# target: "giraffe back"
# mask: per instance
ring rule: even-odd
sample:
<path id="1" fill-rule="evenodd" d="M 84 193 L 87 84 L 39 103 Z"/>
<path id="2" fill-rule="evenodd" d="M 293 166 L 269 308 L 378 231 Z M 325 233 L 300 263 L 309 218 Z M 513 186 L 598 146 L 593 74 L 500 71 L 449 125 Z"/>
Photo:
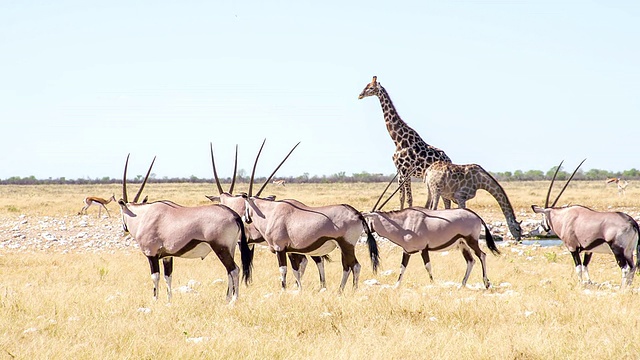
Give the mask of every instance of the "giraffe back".
<path id="1" fill-rule="evenodd" d="M 436 209 L 439 197 L 448 200 L 456 202 L 459 207 L 466 207 L 466 201 L 475 197 L 478 189 L 483 189 L 490 193 L 498 203 L 504 215 L 511 233 L 515 239 L 520 240 L 521 236 L 521 229 L 520 224 L 517 220 L 511 204 L 502 186 L 486 171 L 479 164 L 465 164 L 463 165 L 440 161 L 437 161 L 430 166 L 425 176 L 425 181 L 429 195 L 429 207 Z"/>

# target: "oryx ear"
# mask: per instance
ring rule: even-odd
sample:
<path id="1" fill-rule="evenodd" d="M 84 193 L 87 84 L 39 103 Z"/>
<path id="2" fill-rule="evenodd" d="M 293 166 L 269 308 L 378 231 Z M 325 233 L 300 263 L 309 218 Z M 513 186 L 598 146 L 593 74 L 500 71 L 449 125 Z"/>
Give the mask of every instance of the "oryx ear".
<path id="1" fill-rule="evenodd" d="M 205 197 L 207 197 L 210 201 L 215 202 L 220 202 L 220 196 L 213 196 L 205 195 Z"/>
<path id="2" fill-rule="evenodd" d="M 544 209 L 536 205 L 533 205 L 531 206 L 534 213 L 540 213 L 544 212 Z"/>
<path id="3" fill-rule="evenodd" d="M 271 195 L 264 198 L 265 199 L 270 201 L 274 201 L 276 198 L 276 196 L 275 195 Z"/>
<path id="4" fill-rule="evenodd" d="M 121 199 L 117 201 L 119 202 L 118 203 L 121 207 L 125 207 L 126 205 L 125 200 Z"/>

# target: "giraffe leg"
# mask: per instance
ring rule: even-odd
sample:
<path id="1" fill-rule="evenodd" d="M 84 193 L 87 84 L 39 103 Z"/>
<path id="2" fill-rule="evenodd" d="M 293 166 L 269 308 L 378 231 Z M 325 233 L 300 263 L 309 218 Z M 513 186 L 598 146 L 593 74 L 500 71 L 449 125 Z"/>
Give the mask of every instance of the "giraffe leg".
<path id="1" fill-rule="evenodd" d="M 404 185 L 401 185 L 403 180 L 400 176 L 398 180 L 398 181 L 400 188 L 400 192 L 399 196 L 400 200 L 400 209 L 404 209 L 405 197 L 405 195 L 406 189 Z"/>
<path id="2" fill-rule="evenodd" d="M 459 199 L 457 200 L 458 208 L 466 208 L 466 200 L 462 199 Z"/>
<path id="3" fill-rule="evenodd" d="M 413 205 L 412 193 L 411 186 L 411 181 L 410 179 L 405 182 L 404 187 L 407 200 L 407 207 L 412 207 Z"/>
<path id="4" fill-rule="evenodd" d="M 451 209 L 451 200 L 443 198 L 444 208 L 447 209 Z"/>

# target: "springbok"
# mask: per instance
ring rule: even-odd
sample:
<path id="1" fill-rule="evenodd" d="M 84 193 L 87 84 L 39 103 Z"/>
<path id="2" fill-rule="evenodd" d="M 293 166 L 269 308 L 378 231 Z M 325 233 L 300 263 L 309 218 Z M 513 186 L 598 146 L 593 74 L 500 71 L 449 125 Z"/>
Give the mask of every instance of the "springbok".
<path id="1" fill-rule="evenodd" d="M 99 212 L 98 217 L 101 217 L 101 211 L 103 207 L 110 218 L 110 214 L 106 206 L 108 204 L 112 201 L 116 201 L 115 194 L 111 194 L 113 195 L 108 199 L 97 197 L 87 197 L 83 200 L 84 204 L 82 208 L 78 213 L 78 215 L 86 215 L 88 208 L 94 205 L 99 206 Z"/>
<path id="2" fill-rule="evenodd" d="M 486 255 L 479 246 L 479 239 L 482 228 L 484 227 L 487 247 L 496 255 L 500 254 L 487 226 L 480 216 L 468 209 L 460 208 L 454 209 L 432 210 L 420 207 L 411 207 L 400 210 L 384 212 L 380 210 L 386 202 L 376 210 L 377 205 L 384 194 L 384 191 L 370 213 L 363 213 L 371 229 L 380 236 L 389 240 L 403 249 L 403 254 L 399 276 L 395 286 L 399 287 L 411 255 L 420 251 L 426 269 L 432 282 L 433 282 L 429 251 L 445 251 L 456 247 L 460 249 L 467 263 L 467 268 L 461 284 L 465 286 L 475 262 L 472 255 L 472 251 L 480 260 L 482 268 L 484 287 L 489 288 L 491 284 L 487 276 L 486 263 Z"/>
<path id="3" fill-rule="evenodd" d="M 617 185 L 618 193 L 618 195 L 625 195 L 627 186 L 628 186 L 628 181 L 624 180 L 620 178 L 609 178 L 611 179 L 607 179 L 605 184 L 614 183 Z"/>
<path id="4" fill-rule="evenodd" d="M 220 196 L 213 196 L 205 195 L 208 199 L 214 202 L 219 202 L 229 207 L 239 214 L 245 214 L 245 202 L 241 195 L 233 195 L 234 188 L 237 170 L 237 145 L 236 148 L 232 181 L 228 191 L 224 191 L 221 185 L 217 172 L 213 150 L 213 146 L 211 142 L 210 144 L 212 165 L 214 178 Z M 305 271 L 308 261 L 306 256 L 298 253 L 287 253 L 295 276 L 297 288 L 301 289 L 301 279 Z M 324 268 L 324 259 L 329 259 L 328 255 L 323 256 L 310 256 L 317 266 L 320 280 L 320 290 L 326 290 L 326 280 Z M 253 252 L 253 244 L 267 245 L 265 239 L 255 228 L 251 227 L 248 232 L 247 239 Z M 280 167 L 298 145 L 296 145 L 274 171 L 271 175 L 272 177 Z M 256 196 L 259 196 L 266 186 L 268 179 L 258 192 Z M 269 196 L 268 199 L 274 200 L 276 196 Z M 294 202 L 296 200 L 288 200 Z"/>
<path id="5" fill-rule="evenodd" d="M 556 208 L 555 206 L 564 191 L 586 158 L 581 162 L 567 181 L 553 203 L 549 207 L 549 197 L 557 174 L 563 162 L 559 165 L 554 174 L 546 196 L 544 208 L 532 204 L 532 210 L 543 215 L 542 225 L 545 231 L 552 230 L 563 242 L 571 254 L 574 261 L 576 273 L 580 281 L 591 282 L 587 267 L 594 252 L 613 254 L 622 272 L 622 279 L 621 288 L 631 285 L 635 272 L 640 264 L 640 249 L 639 245 L 640 233 L 638 225 L 633 218 L 623 212 L 599 212 L 580 205 L 574 205 Z M 636 264 L 633 263 L 634 249 L 636 253 Z M 584 251 L 584 257 L 581 262 L 580 255 Z"/>
<path id="6" fill-rule="evenodd" d="M 244 220 L 249 228 L 250 234 L 258 233 L 267 243 L 270 250 L 276 254 L 279 266 L 282 290 L 286 289 L 286 278 L 287 268 L 286 263 L 287 253 L 291 253 L 315 256 L 325 256 L 339 246 L 342 256 L 343 274 L 339 292 L 342 292 L 350 274 L 353 274 L 353 287 L 357 289 L 360 270 L 360 266 L 355 254 L 355 247 L 362 233 L 366 232 L 370 258 L 375 273 L 378 269 L 379 259 L 377 244 L 362 214 L 351 206 L 346 204 L 311 207 L 295 200 L 284 200 L 276 201 L 271 198 L 258 197 L 266 185 L 295 148 L 294 147 L 266 181 L 256 195 L 252 194 L 255 170 L 262 148 L 261 147 L 254 164 L 249 185 L 249 193 L 240 195 L 244 202 Z"/>
<path id="7" fill-rule="evenodd" d="M 169 302 L 171 301 L 171 284 L 173 268 L 173 257 L 204 259 L 211 251 L 215 252 L 227 271 L 228 278 L 227 301 L 233 302 L 238 298 L 239 282 L 239 269 L 234 260 L 235 247 L 239 241 L 243 271 L 242 278 L 247 285 L 251 278 L 251 259 L 243 224 L 239 215 L 229 208 L 220 204 L 192 207 L 185 207 L 166 200 L 143 203 L 137 203 L 152 168 L 152 163 L 142 184 L 132 202 L 127 201 L 126 178 L 129 156 L 126 157 L 123 180 L 123 198 L 118 201 L 121 211 L 124 231 L 129 233 L 136 241 L 149 262 L 153 284 L 153 296 L 157 301 L 159 280 L 159 260 L 162 259 Z"/>
<path id="8" fill-rule="evenodd" d="M 278 180 L 273 180 L 273 184 L 277 186 L 283 186 L 284 188 L 286 181 L 285 179 L 280 179 Z"/>

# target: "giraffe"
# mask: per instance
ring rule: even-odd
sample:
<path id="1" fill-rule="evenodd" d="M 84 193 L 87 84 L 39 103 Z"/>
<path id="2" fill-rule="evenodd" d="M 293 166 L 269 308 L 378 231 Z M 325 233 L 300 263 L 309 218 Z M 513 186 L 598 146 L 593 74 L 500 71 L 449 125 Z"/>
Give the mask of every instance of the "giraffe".
<path id="1" fill-rule="evenodd" d="M 362 99 L 369 96 L 377 96 L 381 105 L 386 126 L 389 134 L 397 147 L 393 155 L 393 161 L 398 173 L 398 183 L 401 184 L 400 195 L 400 208 L 403 210 L 406 197 L 408 207 L 413 206 L 413 201 L 411 187 L 411 181 L 404 181 L 404 179 L 411 176 L 409 173 L 411 169 L 415 169 L 413 175 L 417 177 L 424 178 L 426 171 L 430 164 L 438 160 L 448 162 L 452 162 L 444 151 L 428 144 L 423 140 L 417 132 L 401 119 L 396 110 L 386 90 L 377 81 L 377 76 L 373 76 L 372 82 L 367 84 L 357 99 Z"/>
<path id="2" fill-rule="evenodd" d="M 441 196 L 447 209 L 451 207 L 451 201 L 455 202 L 461 208 L 466 208 L 466 201 L 471 199 L 475 196 L 478 189 L 484 189 L 495 198 L 499 205 L 505 217 L 509 229 L 514 238 L 520 242 L 522 232 L 520 224 L 517 220 L 511 204 L 502 186 L 486 171 L 479 164 L 467 164 L 461 165 L 440 161 L 432 163 L 427 172 L 425 178 L 428 194 L 428 198 L 426 206 L 431 209 L 437 209 L 438 201 Z"/>

